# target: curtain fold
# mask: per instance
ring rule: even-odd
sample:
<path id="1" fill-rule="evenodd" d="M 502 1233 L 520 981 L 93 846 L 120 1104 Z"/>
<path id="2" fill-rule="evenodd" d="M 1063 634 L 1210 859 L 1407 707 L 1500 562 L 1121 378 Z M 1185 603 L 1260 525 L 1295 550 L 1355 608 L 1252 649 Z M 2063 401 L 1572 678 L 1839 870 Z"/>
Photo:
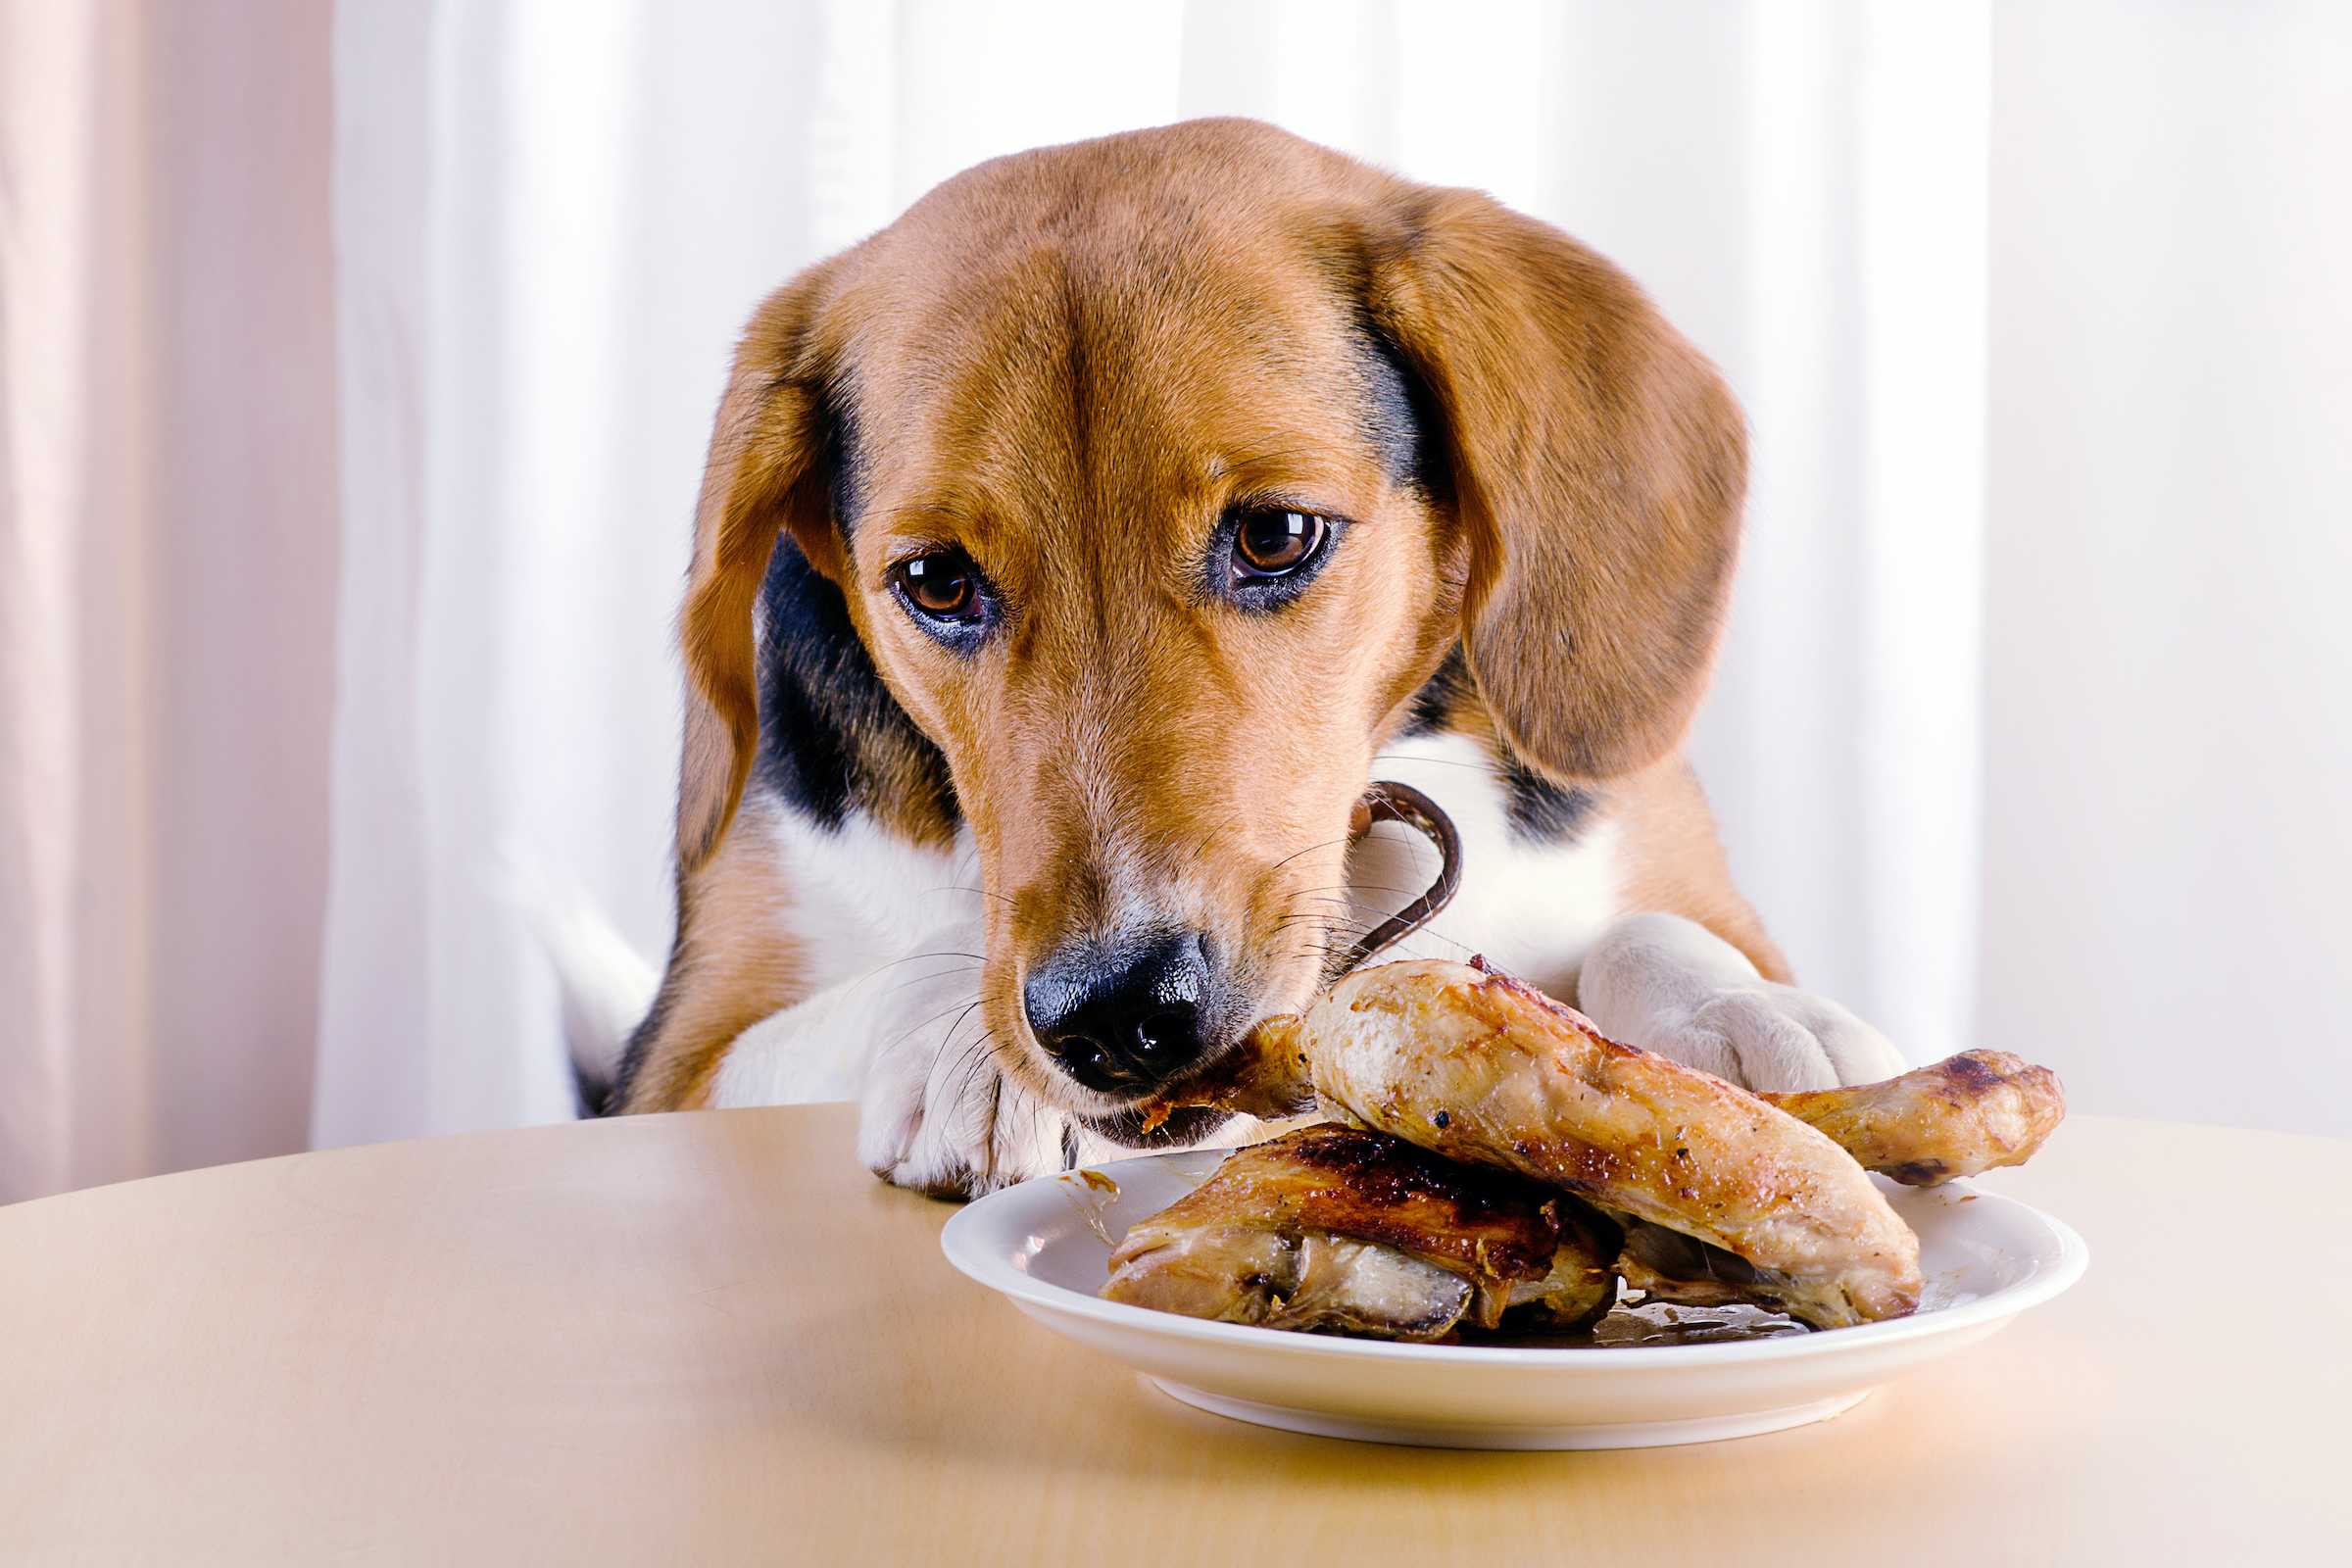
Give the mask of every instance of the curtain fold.
<path id="1" fill-rule="evenodd" d="M 2352 1137 L 2352 1021 L 2337 1001 L 2351 936 L 2352 624 L 2343 586 L 2352 576 L 2352 9 L 2324 0 L 2243 6 L 2073 0 L 2064 6 L 2004 5 L 1996 37 L 1991 461 L 1986 650 L 1984 1032 L 1989 1041 L 2059 1062 L 2078 1104 L 2121 1113 Z"/>

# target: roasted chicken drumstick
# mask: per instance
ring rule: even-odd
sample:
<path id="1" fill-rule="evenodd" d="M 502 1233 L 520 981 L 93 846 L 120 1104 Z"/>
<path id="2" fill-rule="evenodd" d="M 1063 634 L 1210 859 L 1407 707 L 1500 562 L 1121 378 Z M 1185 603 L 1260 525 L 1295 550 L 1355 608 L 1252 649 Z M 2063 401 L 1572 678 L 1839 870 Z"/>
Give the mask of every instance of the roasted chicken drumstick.
<path id="1" fill-rule="evenodd" d="M 1304 1013 L 1261 1022 L 1257 1034 L 1265 1068 L 1289 1066 L 1326 1100 L 1366 1125 L 1455 1160 L 1516 1172 L 1702 1245 L 1696 1250 L 1670 1243 L 1649 1258 L 1629 1248 L 1627 1281 L 1675 1299 L 1760 1301 L 1823 1328 L 1908 1314 L 1919 1300 L 1918 1242 L 1853 1159 L 1824 1133 L 1725 1081 L 1603 1037 L 1580 1014 L 1510 978 L 1462 964 L 1423 961 L 1389 964 L 1348 975 Z"/>
<path id="2" fill-rule="evenodd" d="M 2055 1073 L 2006 1052 L 1971 1051 L 1884 1082 L 1821 1091 L 1758 1096 L 1827 1134 L 1864 1166 L 1907 1185 L 1931 1186 L 1991 1168 L 2025 1163 L 2063 1119 L 2066 1110 L 2062 1087 Z"/>
<path id="3" fill-rule="evenodd" d="M 2028 1159 L 2065 1115 L 2056 1075 L 2003 1052 L 1974 1051 L 1882 1083 L 1788 1095 L 1752 1095 L 1709 1075 L 1603 1039 L 1580 1013 L 1485 967 L 1424 962 L 1390 964 L 1350 975 L 1306 1012 L 1264 1020 L 1247 1049 L 1177 1100 L 1277 1116 L 1308 1108 L 1317 1096 L 1360 1124 L 1457 1161 L 1533 1179 L 1588 1200 L 1586 1232 L 1616 1235 L 1610 1271 L 1654 1298 L 1701 1305 L 1760 1302 L 1823 1328 L 1903 1314 L 1917 1305 L 1917 1242 L 1863 1174 L 1862 1166 L 1921 1187 Z M 1194 1198 L 1132 1235 L 1119 1259 L 1134 1266 L 1122 1300 L 1196 1289 L 1179 1282 L 1203 1259 L 1221 1291 L 1270 1290 L 1257 1304 L 1217 1298 L 1197 1314 L 1289 1326 L 1351 1326 L 1308 1277 L 1348 1282 L 1296 1238 L 1309 1232 L 1353 1237 L 1358 1248 L 1390 1245 L 1366 1232 L 1308 1220 L 1296 1202 L 1268 1202 L 1321 1157 L 1301 1142 L 1252 1166 L 1247 1150 Z M 1524 1260 L 1487 1279 L 1462 1273 L 1443 1288 L 1463 1304 L 1422 1317 L 1446 1326 L 1423 1332 L 1401 1315 L 1363 1331 L 1423 1338 L 1460 1323 L 1489 1325 L 1530 1276 Z M 1238 1263 L 1241 1232 L 1291 1236 L 1292 1285 Z M 1404 1254 L 1432 1258 L 1450 1220 L 1425 1202 L 1408 1212 L 1419 1239 Z M 1340 1173 L 1327 1158 L 1313 1177 L 1323 1210 L 1345 1209 L 1351 1200 L 1327 1186 Z M 1365 1282 L 1374 1278 L 1374 1253 L 1348 1253 Z"/>
<path id="4" fill-rule="evenodd" d="M 1446 1338 L 1461 1327 L 1496 1328 L 1510 1311 L 1513 1323 L 1573 1331 L 1606 1313 L 1617 1292 L 1610 1266 L 1621 1246 L 1617 1227 L 1559 1190 L 1490 1169 L 1453 1164 L 1378 1133 L 1329 1123 L 1307 1127 L 1234 1152 L 1194 1194 L 1131 1228 L 1112 1254 L 1103 1298 L 1212 1320 L 1419 1341 Z"/>

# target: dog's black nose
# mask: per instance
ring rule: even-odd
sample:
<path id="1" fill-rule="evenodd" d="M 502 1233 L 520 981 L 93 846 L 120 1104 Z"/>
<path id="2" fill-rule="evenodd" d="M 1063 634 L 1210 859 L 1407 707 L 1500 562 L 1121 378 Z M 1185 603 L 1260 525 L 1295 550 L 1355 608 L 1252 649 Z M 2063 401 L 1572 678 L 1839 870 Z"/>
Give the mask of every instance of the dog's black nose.
<path id="1" fill-rule="evenodd" d="M 1031 1029 L 1045 1050 L 1080 1084 L 1103 1094 L 1144 1094 L 1167 1082 L 1198 1062 L 1205 1049 L 1203 1022 L 1208 1006 L 1211 974 L 1198 933 L 1187 932 L 1125 945 L 1064 950 L 1031 974 L 1024 987 L 1024 1006 Z"/>

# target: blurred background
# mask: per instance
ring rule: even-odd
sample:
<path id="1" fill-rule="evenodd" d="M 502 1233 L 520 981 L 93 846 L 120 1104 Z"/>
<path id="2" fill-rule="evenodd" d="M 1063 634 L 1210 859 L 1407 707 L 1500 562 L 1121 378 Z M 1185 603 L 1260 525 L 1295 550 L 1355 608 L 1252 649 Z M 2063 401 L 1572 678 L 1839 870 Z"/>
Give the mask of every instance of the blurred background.
<path id="1" fill-rule="evenodd" d="M 2352 1135 L 2352 1022 L 2334 1009 L 2352 927 L 2352 8 L 2325 0 L 1574 0 L 1551 3 L 971 0 L 0 0 L 0 1200 L 233 1158 L 572 1115 L 554 979 L 500 889 L 519 876 L 602 909 L 649 965 L 665 952 L 678 672 L 669 641 L 702 455 L 732 337 L 761 294 L 970 163 L 1004 152 L 1205 114 L 1251 114 L 1428 181 L 1481 186 L 1612 255 L 1732 376 L 1754 426 L 1749 537 L 1725 662 L 1691 744 L 1741 883 L 1811 987 L 1846 1000 L 1920 1062 L 1980 1042 L 2056 1065 L 2081 1110 Z"/>

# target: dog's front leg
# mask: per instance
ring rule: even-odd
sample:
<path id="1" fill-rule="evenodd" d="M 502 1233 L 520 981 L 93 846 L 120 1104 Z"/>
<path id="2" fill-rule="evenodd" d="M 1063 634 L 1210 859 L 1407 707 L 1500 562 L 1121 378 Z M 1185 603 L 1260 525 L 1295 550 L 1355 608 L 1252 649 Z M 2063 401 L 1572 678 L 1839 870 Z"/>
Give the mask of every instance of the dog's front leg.
<path id="1" fill-rule="evenodd" d="M 1745 955 L 1693 920 L 1653 911 L 1622 918 L 1601 935 L 1584 960 L 1578 982 L 1579 1006 L 1605 1034 L 1755 1090 L 1774 1092 L 1815 1090 L 1886 1079 L 1904 1071 L 1903 1059 L 1885 1036 L 1835 1002 L 1763 978 Z"/>
<path id="2" fill-rule="evenodd" d="M 911 985 L 877 1025 L 860 1091 L 859 1157 L 874 1173 L 899 1186 L 944 1197 L 976 1197 L 1020 1180 L 1063 1168 L 1070 1118 L 1002 1073 L 968 976 L 961 989 Z"/>
<path id="3" fill-rule="evenodd" d="M 718 1107 L 854 1098 L 859 1101 L 858 1154 L 867 1167 L 893 1184 L 941 1196 L 974 1196 L 1020 1179 L 1062 1168 L 1069 1117 L 1001 1074 L 980 1013 L 977 963 L 966 959 L 981 938 L 977 931 L 960 925 L 937 931 L 917 944 L 912 955 L 857 980 L 828 988 L 748 1028 L 731 1046 L 714 1084 L 711 1102 Z"/>

